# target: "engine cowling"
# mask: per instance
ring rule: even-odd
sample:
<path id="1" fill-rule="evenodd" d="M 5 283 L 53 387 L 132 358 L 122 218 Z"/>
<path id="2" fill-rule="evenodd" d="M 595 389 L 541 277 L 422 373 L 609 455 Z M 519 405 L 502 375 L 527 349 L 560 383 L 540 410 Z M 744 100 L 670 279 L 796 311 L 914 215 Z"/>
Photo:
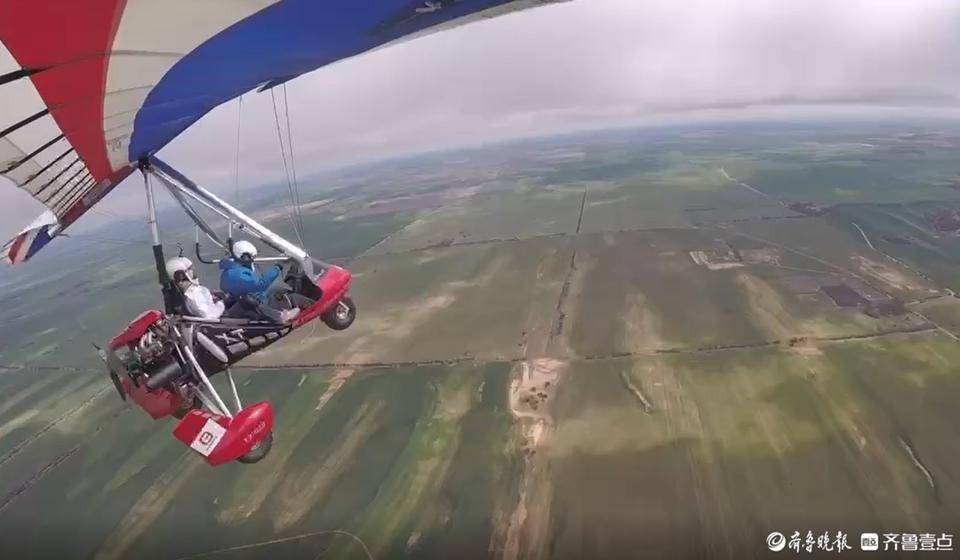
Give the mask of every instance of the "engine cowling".
<path id="1" fill-rule="evenodd" d="M 174 354 L 173 342 L 169 340 L 163 327 L 164 315 L 158 311 L 150 309 L 132 321 L 124 330 L 111 340 L 107 364 L 111 372 L 119 382 L 124 392 L 153 418 L 157 419 L 172 415 L 182 408 L 184 398 L 169 385 L 182 374 L 182 368 Z"/>

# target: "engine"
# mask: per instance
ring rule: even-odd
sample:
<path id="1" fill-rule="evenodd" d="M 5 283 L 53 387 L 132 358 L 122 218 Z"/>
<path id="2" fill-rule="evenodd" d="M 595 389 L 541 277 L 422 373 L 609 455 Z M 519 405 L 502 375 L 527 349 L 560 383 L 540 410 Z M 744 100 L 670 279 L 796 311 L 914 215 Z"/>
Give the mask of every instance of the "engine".
<path id="1" fill-rule="evenodd" d="M 175 343 L 171 338 L 163 314 L 158 311 L 148 311 L 133 321 L 111 341 L 107 362 L 110 375 L 121 397 L 125 399 L 129 397 L 155 419 L 178 414 L 183 410 L 186 395 L 183 389 L 174 382 L 183 376 L 184 369 L 178 359 Z"/>
<path id="2" fill-rule="evenodd" d="M 111 342 L 113 357 L 111 368 L 116 373 L 124 373 L 136 387 L 144 383 L 149 390 L 158 389 L 167 385 L 182 374 L 183 369 L 178 359 L 174 342 L 170 337 L 166 325 L 166 319 L 158 313 L 154 315 L 148 312 L 134 321 Z"/>
<path id="3" fill-rule="evenodd" d="M 145 371 L 150 369 L 164 362 L 168 361 L 172 354 L 172 346 L 166 338 L 164 334 L 155 327 L 151 327 L 139 340 L 133 353 L 138 364 L 142 365 Z"/>

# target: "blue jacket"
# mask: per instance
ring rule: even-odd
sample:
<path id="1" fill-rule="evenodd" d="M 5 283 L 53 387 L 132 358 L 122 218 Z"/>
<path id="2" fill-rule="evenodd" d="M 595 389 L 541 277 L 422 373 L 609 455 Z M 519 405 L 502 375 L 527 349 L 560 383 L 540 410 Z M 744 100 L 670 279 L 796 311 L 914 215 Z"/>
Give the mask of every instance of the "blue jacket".
<path id="1" fill-rule="evenodd" d="M 221 260 L 219 267 L 221 271 L 220 282 L 220 289 L 228 294 L 239 298 L 249 294 L 262 302 L 266 301 L 267 289 L 279 276 L 282 269 L 278 266 L 272 266 L 261 274 L 232 258 Z"/>

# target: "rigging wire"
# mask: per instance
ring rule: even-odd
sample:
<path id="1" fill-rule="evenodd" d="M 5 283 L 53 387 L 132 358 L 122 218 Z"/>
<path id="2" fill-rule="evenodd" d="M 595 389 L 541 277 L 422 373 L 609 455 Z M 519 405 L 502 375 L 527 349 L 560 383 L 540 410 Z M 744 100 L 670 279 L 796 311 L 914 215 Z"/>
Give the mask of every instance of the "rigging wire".
<path id="1" fill-rule="evenodd" d="M 238 96 L 238 107 L 237 126 L 235 158 L 235 169 L 234 177 L 235 181 L 234 188 L 234 205 L 238 207 L 240 203 L 239 180 L 239 164 L 241 140 L 242 114 L 242 103 L 243 95 Z M 228 217 L 227 224 L 227 251 L 231 249 L 233 233 L 233 220 Z"/>
<path id="2" fill-rule="evenodd" d="M 293 144 L 292 129 L 289 112 L 289 105 L 287 93 L 287 83 L 282 84 L 284 104 L 284 109 L 287 131 L 288 140 L 287 144 L 289 152 L 290 164 L 294 190 L 296 197 L 296 204 L 297 216 L 301 231 L 305 230 L 303 222 L 302 211 L 302 204 L 295 162 L 295 156 Z"/>
<path id="3" fill-rule="evenodd" d="M 117 214 L 112 212 L 105 209 L 89 208 L 88 211 L 104 216 L 109 217 L 118 218 L 116 219 L 125 219 Z"/>
<path id="4" fill-rule="evenodd" d="M 239 164 L 241 141 L 242 105 L 243 96 L 242 95 L 238 97 L 238 108 L 237 129 L 236 142 L 235 165 L 235 187 L 234 192 L 235 204 L 239 205 L 240 200 L 239 183 Z"/>
<path id="5" fill-rule="evenodd" d="M 223 248 L 224 250 L 228 250 L 228 248 L 224 246 L 222 242 L 211 235 L 197 226 L 195 229 L 206 236 L 209 240 L 217 246 Z"/>
<path id="6" fill-rule="evenodd" d="M 112 238 L 89 234 L 62 233 L 58 236 L 74 239 L 89 240 L 97 242 L 111 243 L 127 245 L 143 246 L 143 241 L 136 241 Z"/>
<path id="7" fill-rule="evenodd" d="M 280 120 L 274 88 L 270 90 L 272 101 L 277 133 L 280 146 L 280 150 L 287 182 L 288 190 L 290 194 L 292 208 L 288 208 L 288 217 L 301 244 L 304 245 L 303 237 L 295 217 L 295 212 L 299 209 L 296 205 L 296 197 L 293 189 L 293 185 L 287 160 L 286 152 L 280 125 Z"/>

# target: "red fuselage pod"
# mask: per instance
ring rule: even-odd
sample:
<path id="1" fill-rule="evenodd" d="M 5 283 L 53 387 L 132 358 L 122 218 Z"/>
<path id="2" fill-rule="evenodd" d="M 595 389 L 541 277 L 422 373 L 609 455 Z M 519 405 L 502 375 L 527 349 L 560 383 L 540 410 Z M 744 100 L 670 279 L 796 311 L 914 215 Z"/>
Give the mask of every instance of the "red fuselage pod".
<path id="1" fill-rule="evenodd" d="M 349 271 L 341 267 L 333 265 L 326 265 L 325 271 L 317 280 L 315 284 L 322 294 L 316 302 L 308 308 L 303 310 L 295 320 L 293 324 L 294 328 L 299 327 L 322 315 L 337 305 L 340 300 L 345 297 L 349 289 L 352 277 Z"/>
<path id="2" fill-rule="evenodd" d="M 204 457 L 211 466 L 217 466 L 235 460 L 248 453 L 269 434 L 273 427 L 274 419 L 273 409 L 269 402 L 265 401 L 247 406 L 231 419 L 211 412 L 196 409 L 190 410 L 178 424 L 173 431 L 174 436 Z"/>
<path id="3" fill-rule="evenodd" d="M 161 388 L 149 390 L 143 382 L 137 386 L 128 378 L 123 378 L 121 382 L 126 393 L 128 395 L 155 420 L 170 416 L 182 407 L 183 399 L 178 393 Z"/>

